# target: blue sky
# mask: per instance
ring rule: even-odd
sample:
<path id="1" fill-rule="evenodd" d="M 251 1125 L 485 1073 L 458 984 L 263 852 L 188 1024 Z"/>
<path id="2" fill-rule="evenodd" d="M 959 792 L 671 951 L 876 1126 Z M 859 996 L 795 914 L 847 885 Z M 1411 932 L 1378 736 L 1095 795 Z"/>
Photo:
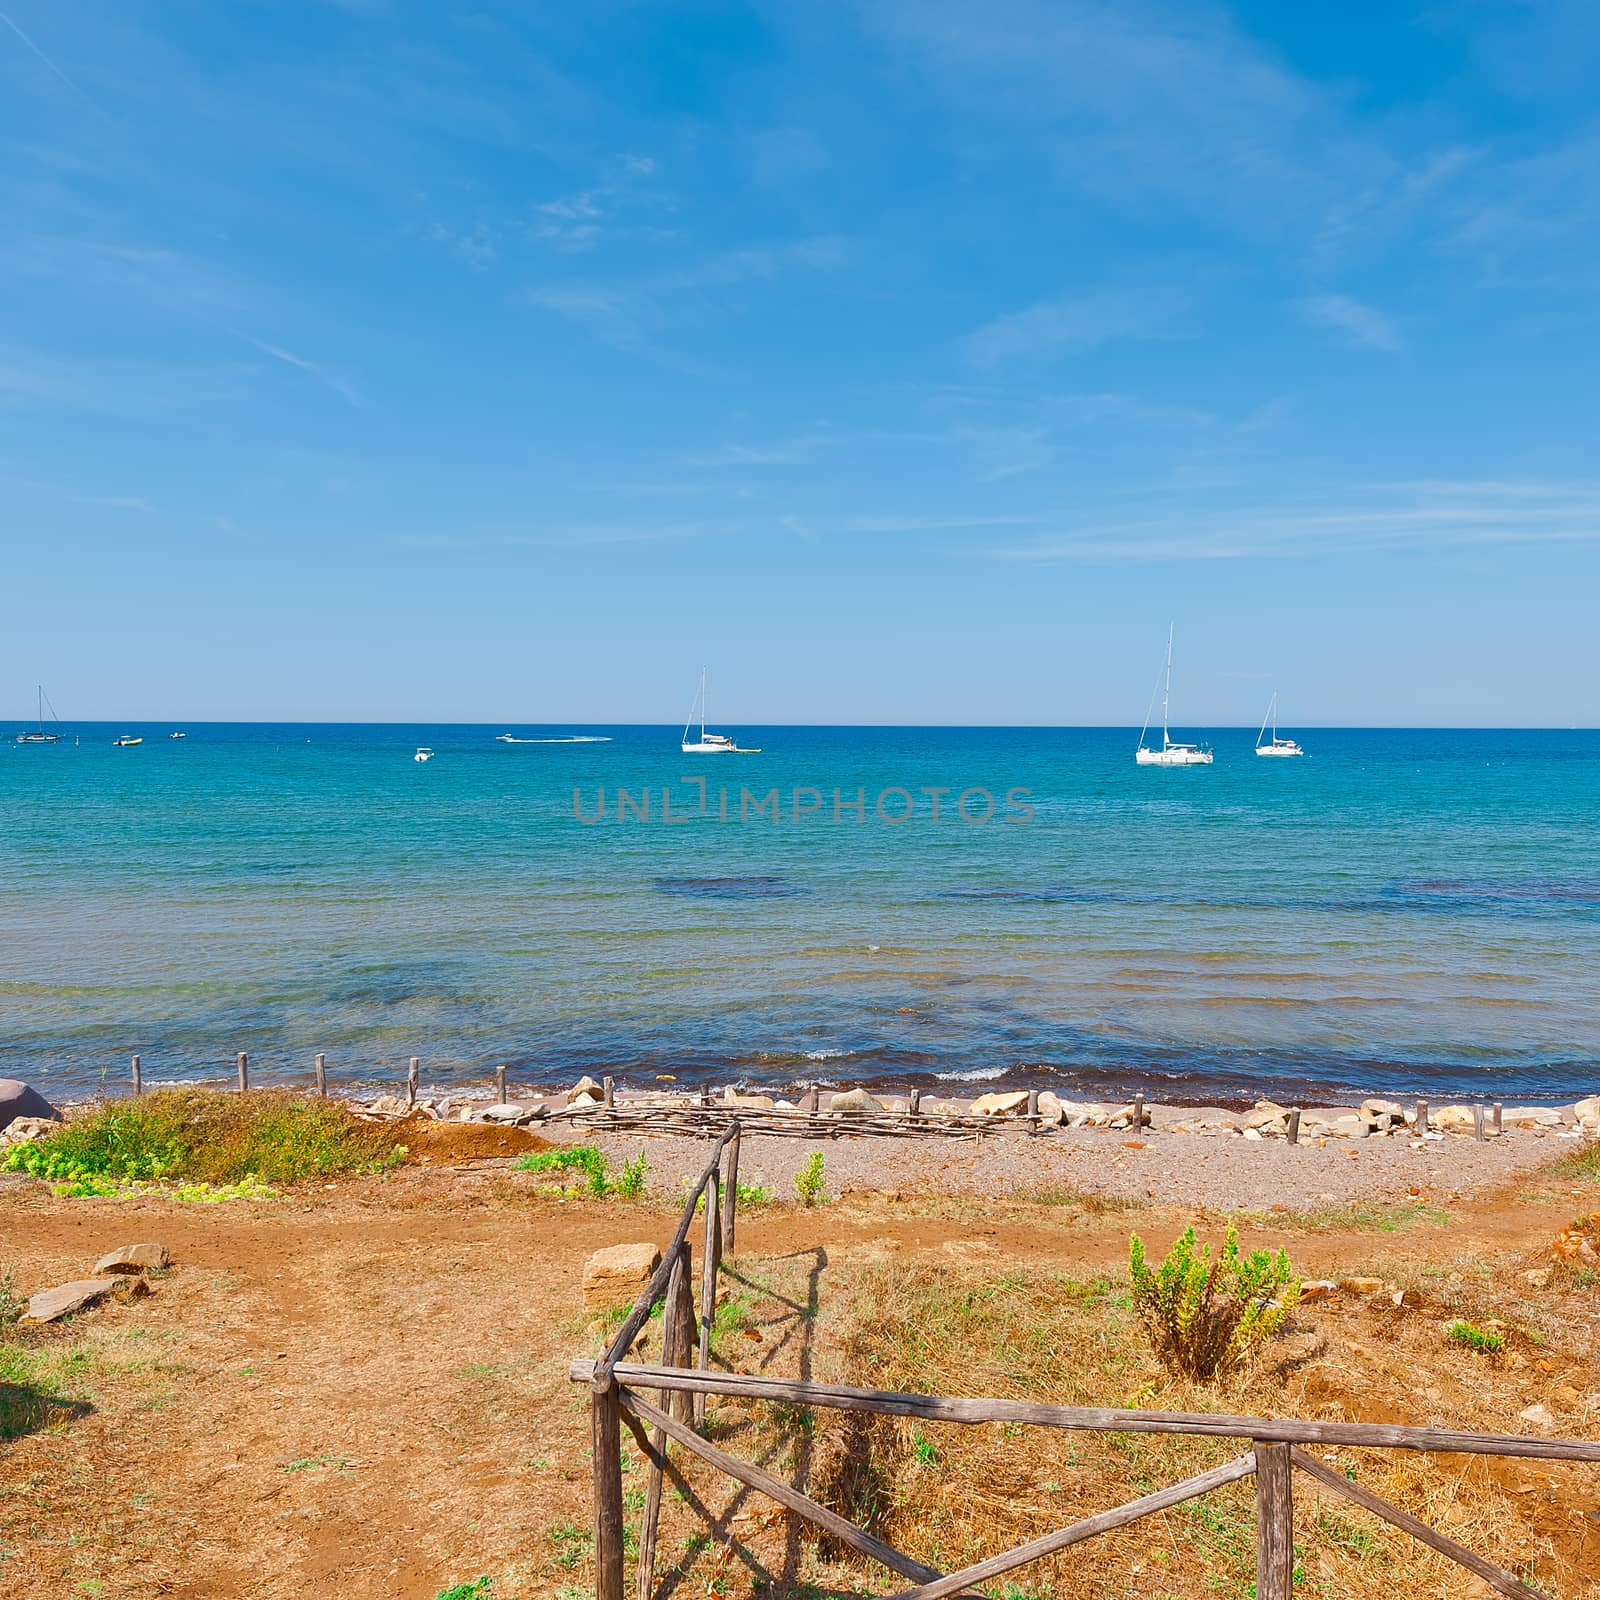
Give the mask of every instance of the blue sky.
<path id="1" fill-rule="evenodd" d="M 0 0 L 0 538 L 4 544 L 0 717 L 21 717 L 40 678 L 65 717 L 674 721 L 706 662 L 726 721 L 1135 723 L 1141 718 L 1170 618 L 1178 622 L 1177 725 L 1254 724 L 1275 685 L 1286 723 L 1596 723 L 1592 645 L 1599 570 L 1600 11 L 1588 4 L 1078 4 L 1071 0 L 702 6 Z"/>

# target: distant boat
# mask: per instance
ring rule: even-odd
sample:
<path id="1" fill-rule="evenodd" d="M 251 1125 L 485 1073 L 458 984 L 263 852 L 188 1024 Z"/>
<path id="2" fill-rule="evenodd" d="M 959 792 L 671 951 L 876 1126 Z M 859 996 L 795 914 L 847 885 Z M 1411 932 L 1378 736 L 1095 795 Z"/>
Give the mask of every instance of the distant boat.
<path id="1" fill-rule="evenodd" d="M 182 740 L 186 738 L 186 733 L 181 731 L 173 731 L 168 734 L 169 740 Z"/>
<path id="2" fill-rule="evenodd" d="M 430 747 L 417 747 L 413 760 L 419 763 L 424 763 L 432 759 L 434 752 Z"/>
<path id="3" fill-rule="evenodd" d="M 1181 767 L 1212 764 L 1215 756 L 1208 746 L 1173 741 L 1168 730 L 1168 709 L 1170 697 L 1173 639 L 1173 626 L 1169 623 L 1169 640 L 1166 654 L 1164 687 L 1162 691 L 1163 707 L 1163 736 L 1161 749 L 1148 749 L 1145 744 L 1154 698 L 1154 691 L 1136 753 L 1136 764 Z M 1158 688 L 1163 681 L 1158 678 Z"/>
<path id="4" fill-rule="evenodd" d="M 58 742 L 63 736 L 60 730 L 60 721 L 52 705 L 49 706 L 52 719 L 56 726 L 55 731 L 46 731 L 43 719 L 45 706 L 50 704 L 41 684 L 38 688 L 38 720 L 36 730 L 19 732 L 16 736 L 16 742 L 22 744 L 42 744 Z"/>
<path id="5" fill-rule="evenodd" d="M 143 741 L 142 736 L 122 735 L 112 741 L 114 747 L 129 747 L 141 745 Z"/>
<path id="6" fill-rule="evenodd" d="M 703 667 L 696 696 L 683 732 L 681 747 L 683 753 L 709 754 L 718 753 L 761 753 L 759 748 L 739 747 L 730 736 L 706 732 L 705 705 L 707 672 Z M 690 731 L 695 722 L 697 709 L 699 714 L 699 739 L 691 739 Z"/>
<path id="7" fill-rule="evenodd" d="M 1278 696 L 1274 691 L 1260 731 L 1255 753 L 1263 757 L 1292 757 L 1305 755 L 1302 746 L 1292 738 L 1279 738 L 1276 719 Z M 1273 735 L 1269 743 L 1265 741 L 1265 733 L 1270 722 Z"/>

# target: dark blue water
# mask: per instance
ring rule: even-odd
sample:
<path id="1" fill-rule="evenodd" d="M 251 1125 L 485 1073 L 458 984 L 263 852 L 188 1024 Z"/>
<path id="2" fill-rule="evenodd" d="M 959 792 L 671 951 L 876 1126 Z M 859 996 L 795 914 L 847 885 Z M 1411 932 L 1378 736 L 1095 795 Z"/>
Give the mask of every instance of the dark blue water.
<path id="1" fill-rule="evenodd" d="M 1256 759 L 1253 729 L 1221 733 L 1214 767 L 1171 772 L 1134 766 L 1132 730 L 738 729 L 759 756 L 682 756 L 676 730 L 192 725 L 184 742 L 124 726 L 77 726 L 59 746 L 0 746 L 0 1070 L 64 1092 L 123 1077 L 136 1050 L 148 1079 L 222 1076 L 245 1048 L 260 1078 L 303 1078 L 317 1050 L 346 1082 L 393 1076 L 415 1054 L 429 1080 L 478 1077 L 499 1061 L 540 1082 L 605 1070 L 632 1084 L 669 1072 L 685 1082 L 1062 1081 L 1091 1093 L 1139 1084 L 1168 1098 L 1368 1090 L 1556 1099 L 1600 1085 L 1600 733 L 1313 730 L 1304 761 Z M 500 733 L 608 733 L 608 743 L 497 744 Z M 119 732 L 144 733 L 143 746 L 112 748 Z"/>

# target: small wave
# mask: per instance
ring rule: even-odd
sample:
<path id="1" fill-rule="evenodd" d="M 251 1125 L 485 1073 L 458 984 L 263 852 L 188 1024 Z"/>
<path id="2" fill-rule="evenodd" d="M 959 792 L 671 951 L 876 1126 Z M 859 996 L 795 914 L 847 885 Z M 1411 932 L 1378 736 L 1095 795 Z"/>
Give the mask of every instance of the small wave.
<path id="1" fill-rule="evenodd" d="M 1003 1078 L 1010 1069 L 1003 1066 L 980 1067 L 937 1071 L 932 1075 L 940 1081 L 959 1082 L 981 1082 Z"/>

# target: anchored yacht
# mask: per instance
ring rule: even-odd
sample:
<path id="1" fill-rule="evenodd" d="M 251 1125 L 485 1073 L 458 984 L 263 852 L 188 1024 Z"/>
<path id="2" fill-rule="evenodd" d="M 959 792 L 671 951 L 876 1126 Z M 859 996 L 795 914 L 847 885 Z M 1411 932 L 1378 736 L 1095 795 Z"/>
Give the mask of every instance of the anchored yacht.
<path id="1" fill-rule="evenodd" d="M 1164 670 L 1164 680 L 1158 679 L 1162 694 L 1162 743 L 1159 749 L 1148 748 L 1145 742 L 1153 710 L 1154 692 L 1140 736 L 1136 757 L 1136 764 L 1181 767 L 1213 764 L 1214 755 L 1210 747 L 1172 740 L 1168 728 L 1168 710 L 1170 695 L 1173 641 L 1173 626 L 1169 623 L 1169 637 Z"/>

